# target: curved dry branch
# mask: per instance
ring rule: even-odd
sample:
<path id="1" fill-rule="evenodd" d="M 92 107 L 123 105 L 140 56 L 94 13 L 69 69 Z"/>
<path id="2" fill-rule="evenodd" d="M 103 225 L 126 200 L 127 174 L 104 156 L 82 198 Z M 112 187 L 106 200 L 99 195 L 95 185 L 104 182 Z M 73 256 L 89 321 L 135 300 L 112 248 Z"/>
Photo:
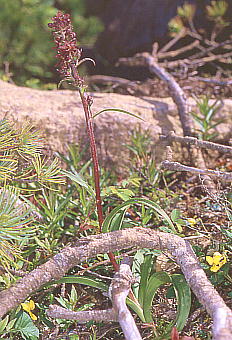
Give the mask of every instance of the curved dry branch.
<path id="1" fill-rule="evenodd" d="M 176 235 L 172 235 L 156 231 L 146 228 L 133 228 L 84 238 L 78 241 L 72 246 L 67 246 L 44 264 L 40 266 L 19 280 L 11 287 L 5 290 L 0 293 L 0 317 L 14 308 L 34 292 L 38 290 L 45 284 L 51 281 L 61 278 L 66 272 L 77 264 L 95 256 L 100 253 L 107 253 L 129 248 L 133 247 L 166 250 L 172 255 L 175 261 L 179 264 L 184 275 L 193 292 L 211 316 L 213 320 L 213 340 L 232 340 L 232 312 L 228 307 L 209 281 L 190 245 L 186 240 Z"/>
<path id="2" fill-rule="evenodd" d="M 170 131 L 168 135 L 160 135 L 160 140 L 167 141 L 170 143 L 173 142 L 178 142 L 184 145 L 193 145 L 197 147 L 206 149 L 211 150 L 215 150 L 222 153 L 228 153 L 232 155 L 232 148 L 231 146 L 223 145 L 217 143 L 196 139 L 198 138 L 186 136 L 185 137 L 179 136 L 174 133 L 174 131 Z"/>
<path id="3" fill-rule="evenodd" d="M 172 171 L 189 172 L 199 175 L 202 175 L 213 176 L 220 180 L 227 182 L 232 182 L 232 173 L 230 172 L 226 172 L 214 170 L 202 169 L 192 167 L 184 165 L 178 162 L 174 162 L 167 160 L 166 160 L 161 163 L 162 168 L 167 169 Z"/>

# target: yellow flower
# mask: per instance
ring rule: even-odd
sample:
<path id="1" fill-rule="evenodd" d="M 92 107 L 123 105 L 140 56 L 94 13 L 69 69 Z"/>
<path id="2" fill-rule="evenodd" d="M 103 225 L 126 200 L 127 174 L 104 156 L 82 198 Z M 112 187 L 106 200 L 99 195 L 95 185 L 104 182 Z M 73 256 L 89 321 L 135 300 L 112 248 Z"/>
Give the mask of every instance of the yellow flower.
<path id="1" fill-rule="evenodd" d="M 30 316 L 32 320 L 37 320 L 37 316 L 32 313 L 32 312 L 30 311 L 35 309 L 35 304 L 33 300 L 28 301 L 30 302 L 22 303 L 21 305 L 24 310 L 29 313 Z"/>
<path id="2" fill-rule="evenodd" d="M 191 227 L 193 227 L 197 224 L 197 220 L 194 218 L 187 218 L 187 221 Z"/>
<path id="3" fill-rule="evenodd" d="M 210 270 L 213 272 L 218 272 L 223 265 L 227 262 L 227 259 L 225 255 L 221 254 L 218 252 L 214 252 L 213 256 L 206 256 L 206 260 L 211 267 Z"/>

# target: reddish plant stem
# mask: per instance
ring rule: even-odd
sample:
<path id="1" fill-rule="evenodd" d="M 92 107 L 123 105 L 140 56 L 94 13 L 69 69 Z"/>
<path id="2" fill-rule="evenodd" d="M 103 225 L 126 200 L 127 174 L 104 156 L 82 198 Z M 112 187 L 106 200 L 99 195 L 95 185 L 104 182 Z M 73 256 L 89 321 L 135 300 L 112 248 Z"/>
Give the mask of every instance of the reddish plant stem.
<path id="1" fill-rule="evenodd" d="M 97 153 L 96 143 L 94 133 L 92 118 L 92 113 L 90 109 L 90 105 L 88 101 L 87 97 L 84 91 L 83 92 L 81 88 L 78 89 L 82 103 L 85 114 L 86 123 L 88 136 L 89 136 L 91 154 L 93 162 L 94 174 L 95 191 L 96 197 L 96 203 L 100 232 L 101 232 L 104 219 L 103 217 L 102 202 L 100 192 L 100 182 L 99 165 Z M 116 261 L 114 254 L 111 252 L 109 252 L 108 256 L 116 272 L 117 271 L 119 270 L 119 266 Z M 74 65 L 72 63 L 71 65 L 72 71 L 74 79 L 78 81 L 79 77 L 79 75 Z"/>
<path id="2" fill-rule="evenodd" d="M 100 232 L 102 229 L 102 225 L 104 220 L 103 217 L 102 203 L 101 199 L 100 190 L 100 182 L 99 165 L 97 153 L 96 144 L 92 120 L 92 115 L 89 104 L 87 100 L 86 95 L 79 88 L 79 93 L 82 103 L 85 114 L 86 123 L 88 136 L 89 136 L 91 154 L 93 162 L 94 174 L 95 189 L 96 197 L 96 203 Z M 116 272 L 117 270 L 118 272 L 119 267 L 112 252 L 111 251 L 108 255 L 111 262 Z"/>
<path id="3" fill-rule="evenodd" d="M 92 118 L 92 114 L 90 110 L 90 108 L 85 95 L 80 89 L 79 91 L 80 97 L 81 99 L 85 114 L 86 123 L 88 136 L 89 136 L 91 154 L 93 162 L 94 174 L 95 191 L 96 195 L 96 203 L 100 230 L 101 232 L 103 221 L 104 221 L 103 217 L 102 204 L 100 193 L 100 183 L 99 164 L 97 154 L 95 138 L 93 128 Z"/>

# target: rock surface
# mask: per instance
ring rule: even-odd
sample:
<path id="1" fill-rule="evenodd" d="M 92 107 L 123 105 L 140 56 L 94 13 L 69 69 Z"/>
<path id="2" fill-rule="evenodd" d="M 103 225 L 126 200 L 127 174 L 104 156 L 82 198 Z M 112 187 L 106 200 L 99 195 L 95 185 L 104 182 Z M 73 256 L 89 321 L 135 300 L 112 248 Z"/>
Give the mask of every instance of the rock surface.
<path id="1" fill-rule="evenodd" d="M 116 166 L 119 170 L 128 164 L 128 151 L 124 145 L 129 142 L 132 131 L 139 128 L 143 131 L 149 130 L 154 140 L 155 152 L 159 160 L 162 159 L 164 152 L 162 145 L 158 142 L 159 134 L 165 134 L 172 130 L 181 135 L 182 133 L 175 104 L 173 102 L 171 98 L 160 98 L 144 97 L 140 98 L 127 95 L 123 95 L 111 93 L 92 93 L 93 99 L 92 111 L 95 113 L 103 109 L 112 108 L 117 108 L 126 110 L 142 117 L 144 121 L 138 119 L 122 113 L 114 112 L 109 112 L 103 113 L 94 119 L 95 133 L 101 165 Z M 78 94 L 74 91 L 65 90 L 53 91 L 42 91 L 24 87 L 20 87 L 1 81 L 0 82 L 0 119 L 5 117 L 15 122 L 21 124 L 25 121 L 31 121 L 35 127 L 41 130 L 51 150 L 65 152 L 67 149 L 67 143 L 87 143 L 84 113 Z M 224 118 L 225 122 L 219 126 L 220 139 L 227 140 L 232 137 L 231 125 L 232 111 L 232 100 L 225 99 L 223 107 L 219 113 L 217 118 Z M 194 104 L 193 100 L 189 98 L 189 104 Z"/>

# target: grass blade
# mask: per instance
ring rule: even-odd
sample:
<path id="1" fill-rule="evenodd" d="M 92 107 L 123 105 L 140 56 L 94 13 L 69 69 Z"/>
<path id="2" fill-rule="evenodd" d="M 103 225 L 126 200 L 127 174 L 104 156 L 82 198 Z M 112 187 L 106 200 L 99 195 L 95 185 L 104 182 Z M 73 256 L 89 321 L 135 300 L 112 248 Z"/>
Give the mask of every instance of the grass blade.
<path id="1" fill-rule="evenodd" d="M 104 112 L 109 112 L 107 111 L 115 112 L 124 113 L 131 116 L 141 120 L 143 121 L 145 120 L 141 117 L 128 111 L 120 109 L 114 109 L 110 108 L 108 109 L 104 109 L 98 112 L 93 115 L 93 118 L 95 118 L 99 115 Z"/>

